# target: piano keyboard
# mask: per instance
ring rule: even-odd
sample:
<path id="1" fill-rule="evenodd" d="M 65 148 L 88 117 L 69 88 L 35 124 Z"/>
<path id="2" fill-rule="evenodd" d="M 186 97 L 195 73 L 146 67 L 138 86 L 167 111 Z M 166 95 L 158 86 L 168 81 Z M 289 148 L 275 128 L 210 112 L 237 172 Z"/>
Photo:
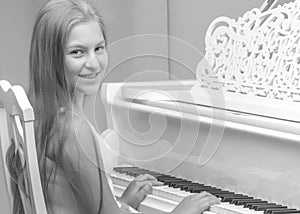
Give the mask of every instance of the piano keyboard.
<path id="1" fill-rule="evenodd" d="M 148 195 L 141 205 L 162 211 L 169 212 L 185 197 L 195 193 L 205 191 L 210 193 L 221 199 L 221 203 L 210 207 L 210 211 L 205 211 L 204 214 L 285 214 L 300 213 L 300 210 L 292 209 L 285 206 L 259 199 L 225 190 L 218 188 L 197 183 L 191 181 L 160 173 L 136 167 L 115 167 L 114 172 L 110 175 L 113 183 L 116 196 L 120 196 L 130 182 L 139 175 L 144 174 L 150 174 L 157 178 L 157 180 L 163 182 L 164 186 L 153 186 L 153 190 L 151 195 Z"/>

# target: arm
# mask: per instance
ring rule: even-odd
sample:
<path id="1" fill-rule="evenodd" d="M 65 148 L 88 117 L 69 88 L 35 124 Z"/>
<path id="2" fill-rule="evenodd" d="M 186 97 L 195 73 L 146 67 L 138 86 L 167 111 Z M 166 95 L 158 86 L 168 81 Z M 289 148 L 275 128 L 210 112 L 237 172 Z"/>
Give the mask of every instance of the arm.
<path id="1" fill-rule="evenodd" d="M 114 199 L 107 182 L 106 177 L 103 171 L 101 156 L 97 151 L 97 148 L 93 134 L 87 122 L 77 116 L 73 116 L 70 129 L 62 150 L 62 168 L 68 180 L 69 185 L 71 186 L 78 209 L 81 213 L 86 213 L 97 214 L 101 209 L 101 213 L 119 213 L 119 209 Z"/>
<path id="2" fill-rule="evenodd" d="M 150 175 L 144 174 L 146 175 L 141 175 L 133 180 L 128 186 L 120 198 L 116 199 L 120 202 L 119 203 L 125 206 L 130 206 L 132 212 L 136 212 L 140 203 L 143 201 L 146 196 L 152 192 L 152 186 L 162 185 L 162 183 L 158 182 L 156 178 Z M 104 166 L 108 173 L 113 172 L 113 167 L 118 164 L 119 142 L 119 135 L 115 130 L 107 129 L 100 134 L 103 139 L 99 139 L 100 150 L 101 150 Z M 114 192 L 112 184 L 111 186 L 110 184 L 112 192 Z M 108 180 L 111 181 L 109 177 Z"/>

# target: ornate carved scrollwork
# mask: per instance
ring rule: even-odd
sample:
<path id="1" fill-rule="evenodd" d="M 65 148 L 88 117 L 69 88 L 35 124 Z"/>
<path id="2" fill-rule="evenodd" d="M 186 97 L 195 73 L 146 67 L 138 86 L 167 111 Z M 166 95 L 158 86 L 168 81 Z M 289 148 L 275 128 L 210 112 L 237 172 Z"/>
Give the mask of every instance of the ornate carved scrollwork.
<path id="1" fill-rule="evenodd" d="M 222 87 L 225 91 L 275 99 L 288 100 L 296 102 L 300 102 L 300 0 L 294 2 L 288 3 L 268 11 L 262 12 L 259 9 L 255 8 L 247 12 L 236 20 L 225 17 L 219 17 L 212 22 L 209 27 L 205 37 L 206 49 L 205 58 L 211 69 L 210 73 L 208 66 L 200 62 L 197 69 L 197 77 L 202 87 L 213 87 L 217 84 Z"/>

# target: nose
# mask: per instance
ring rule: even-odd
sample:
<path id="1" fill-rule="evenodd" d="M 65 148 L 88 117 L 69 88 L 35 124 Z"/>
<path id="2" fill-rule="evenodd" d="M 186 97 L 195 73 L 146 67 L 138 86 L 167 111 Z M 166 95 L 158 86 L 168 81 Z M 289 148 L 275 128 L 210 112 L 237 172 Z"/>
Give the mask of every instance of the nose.
<path id="1" fill-rule="evenodd" d="M 100 64 L 95 54 L 94 53 L 90 55 L 86 62 L 85 66 L 90 69 L 95 70 L 99 68 Z"/>

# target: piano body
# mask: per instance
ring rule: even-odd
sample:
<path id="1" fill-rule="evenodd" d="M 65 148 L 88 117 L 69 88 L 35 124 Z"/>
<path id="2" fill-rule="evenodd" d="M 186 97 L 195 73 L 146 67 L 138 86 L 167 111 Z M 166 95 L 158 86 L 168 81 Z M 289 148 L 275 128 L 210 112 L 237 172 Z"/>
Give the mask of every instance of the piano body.
<path id="1" fill-rule="evenodd" d="M 119 155 L 118 164 L 128 164 L 159 173 L 165 174 L 240 194 L 300 210 L 300 0 L 263 12 L 253 8 L 237 20 L 221 17 L 213 21 L 209 27 L 206 36 L 206 55 L 197 67 L 197 80 L 177 80 L 150 82 L 104 83 L 102 87 L 102 99 L 105 106 L 108 124 L 108 128 L 115 130 L 119 136 L 119 149 L 114 151 Z M 152 198 L 147 196 L 142 209 L 160 209 L 165 203 L 172 207 L 162 209 L 169 210 L 176 205 L 171 199 L 160 197 Z M 116 189 L 121 185 L 115 184 Z"/>

